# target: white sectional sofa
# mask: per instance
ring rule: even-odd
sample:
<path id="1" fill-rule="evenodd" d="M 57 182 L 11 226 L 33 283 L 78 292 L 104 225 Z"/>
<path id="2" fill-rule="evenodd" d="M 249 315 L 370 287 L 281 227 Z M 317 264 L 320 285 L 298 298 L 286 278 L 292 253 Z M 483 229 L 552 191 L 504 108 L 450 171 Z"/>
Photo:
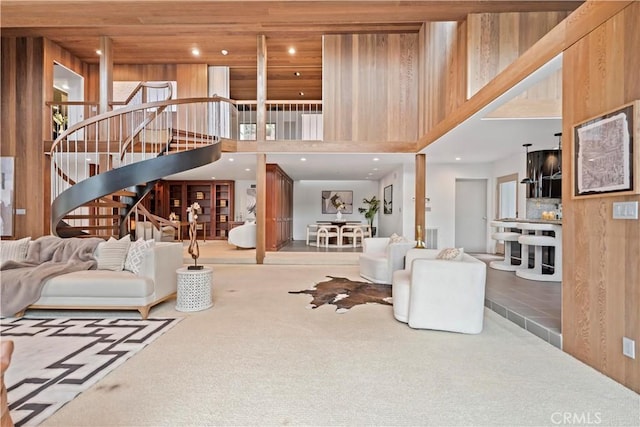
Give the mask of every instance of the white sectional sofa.
<path id="1" fill-rule="evenodd" d="M 138 310 L 143 318 L 147 318 L 151 307 L 163 301 L 175 297 L 177 288 L 176 269 L 183 266 L 183 248 L 181 243 L 156 242 L 152 248 L 147 249 L 144 253 L 139 273 L 136 274 L 130 271 L 92 270 L 77 271 L 63 274 L 48 279 L 43 286 L 40 298 L 26 309 L 73 309 L 96 310 Z M 97 258 L 102 245 L 101 242 L 96 249 L 95 254 Z"/>
<path id="2" fill-rule="evenodd" d="M 392 284 L 392 275 L 394 271 L 405 268 L 405 255 L 408 250 L 416 245 L 414 242 L 404 242 L 392 243 L 390 237 L 363 238 L 363 253 L 359 256 L 360 276 L 374 283 L 383 284 Z"/>

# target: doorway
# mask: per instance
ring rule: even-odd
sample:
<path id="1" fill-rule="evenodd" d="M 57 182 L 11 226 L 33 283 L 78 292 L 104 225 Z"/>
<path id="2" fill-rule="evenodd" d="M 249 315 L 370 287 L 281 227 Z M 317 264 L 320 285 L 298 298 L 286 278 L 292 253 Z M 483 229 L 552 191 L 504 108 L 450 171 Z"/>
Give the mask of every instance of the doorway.
<path id="1" fill-rule="evenodd" d="M 80 102 L 84 101 L 84 77 L 59 64 L 54 61 L 53 80 L 55 102 Z M 84 106 L 80 105 L 60 105 L 58 108 L 61 115 L 61 119 L 64 124 L 60 130 L 63 130 L 75 124 L 84 120 Z M 54 129 L 60 124 L 55 123 Z M 77 136 L 81 138 L 82 134 Z M 58 106 L 53 106 L 54 109 Z"/>
<path id="2" fill-rule="evenodd" d="M 455 246 L 464 248 L 465 252 L 478 253 L 485 253 L 487 250 L 487 179 L 456 179 L 455 192 Z"/>

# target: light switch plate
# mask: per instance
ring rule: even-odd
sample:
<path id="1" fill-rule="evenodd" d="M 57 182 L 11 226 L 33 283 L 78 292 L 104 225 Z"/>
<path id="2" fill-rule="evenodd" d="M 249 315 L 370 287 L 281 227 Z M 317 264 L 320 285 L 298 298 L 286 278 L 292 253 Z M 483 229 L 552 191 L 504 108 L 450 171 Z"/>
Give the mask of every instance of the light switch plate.
<path id="1" fill-rule="evenodd" d="M 623 337 L 623 355 L 628 357 L 632 359 L 635 359 L 635 341 L 630 339 L 626 337 Z"/>
<path id="2" fill-rule="evenodd" d="M 637 201 L 633 202 L 613 202 L 613 219 L 638 219 L 638 202 Z"/>

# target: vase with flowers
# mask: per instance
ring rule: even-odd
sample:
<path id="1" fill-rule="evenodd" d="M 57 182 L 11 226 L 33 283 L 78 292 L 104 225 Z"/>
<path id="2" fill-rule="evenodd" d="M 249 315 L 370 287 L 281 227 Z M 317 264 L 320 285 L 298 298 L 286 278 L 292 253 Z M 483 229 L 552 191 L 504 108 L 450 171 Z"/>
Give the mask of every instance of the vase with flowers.
<path id="1" fill-rule="evenodd" d="M 188 252 L 194 260 L 194 265 L 187 268 L 190 270 L 199 270 L 203 268 L 203 266 L 197 264 L 197 260 L 199 257 L 199 247 L 197 241 L 197 221 L 198 215 L 197 215 L 201 208 L 198 202 L 194 202 L 192 205 L 187 208 L 187 212 L 189 225 L 189 230 L 190 244 L 188 248 Z"/>

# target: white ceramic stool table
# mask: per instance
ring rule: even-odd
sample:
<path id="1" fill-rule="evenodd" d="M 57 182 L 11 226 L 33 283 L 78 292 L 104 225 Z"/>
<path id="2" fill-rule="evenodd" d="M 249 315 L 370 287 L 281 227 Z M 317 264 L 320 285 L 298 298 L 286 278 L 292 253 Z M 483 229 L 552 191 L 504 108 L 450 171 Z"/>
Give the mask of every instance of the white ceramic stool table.
<path id="1" fill-rule="evenodd" d="M 534 264 L 533 268 L 521 268 L 516 270 L 516 275 L 525 279 L 543 281 L 562 281 L 562 228 L 560 225 L 540 223 L 518 223 L 517 226 L 522 230 L 523 234 L 519 237 L 518 242 L 522 245 L 523 251 L 522 266 L 528 267 L 528 251 L 523 249 L 526 247 L 534 247 Z M 542 248 L 545 247 L 554 247 L 553 274 L 543 274 L 542 269 Z M 553 236 L 543 234 L 544 231 L 548 231 L 553 232 Z M 533 231 L 536 234 L 526 234 Z"/>
<path id="2" fill-rule="evenodd" d="M 189 270 L 186 266 L 176 270 L 177 276 L 177 299 L 176 310 L 184 312 L 201 311 L 209 308 L 213 305 L 211 293 L 212 279 L 212 269 L 207 267 L 197 270 Z"/>
<path id="3" fill-rule="evenodd" d="M 492 235 L 492 239 L 498 241 L 504 241 L 504 259 L 499 261 L 492 261 L 489 265 L 491 268 L 505 271 L 514 271 L 518 269 L 519 265 L 512 265 L 511 262 L 512 242 L 517 242 L 521 234 L 510 230 L 516 229 L 518 224 L 514 222 L 500 221 L 493 221 L 489 224 L 497 230 Z"/>

